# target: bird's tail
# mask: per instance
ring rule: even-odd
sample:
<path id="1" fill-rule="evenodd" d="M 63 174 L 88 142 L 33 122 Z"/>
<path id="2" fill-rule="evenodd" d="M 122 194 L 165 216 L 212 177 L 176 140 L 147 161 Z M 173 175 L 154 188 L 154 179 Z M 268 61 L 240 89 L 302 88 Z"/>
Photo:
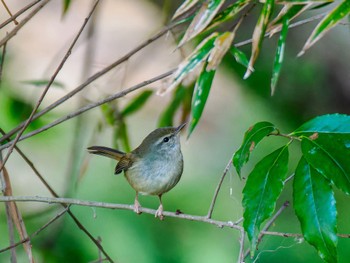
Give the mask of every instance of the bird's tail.
<path id="1" fill-rule="evenodd" d="M 114 149 L 106 147 L 100 146 L 92 146 L 88 148 L 87 147 L 88 152 L 94 154 L 103 156 L 114 159 L 119 161 L 125 154 L 124 152 Z"/>

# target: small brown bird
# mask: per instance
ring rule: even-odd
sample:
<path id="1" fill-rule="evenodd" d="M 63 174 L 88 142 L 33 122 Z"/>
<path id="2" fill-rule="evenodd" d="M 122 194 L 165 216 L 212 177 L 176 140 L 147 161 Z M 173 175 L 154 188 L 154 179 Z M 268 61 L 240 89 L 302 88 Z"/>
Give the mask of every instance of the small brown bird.
<path id="1" fill-rule="evenodd" d="M 162 195 L 170 190 L 177 184 L 181 177 L 183 170 L 183 159 L 180 142 L 179 133 L 186 123 L 176 127 L 171 127 L 159 128 L 151 132 L 142 142 L 137 148 L 129 153 L 125 153 L 121 151 L 101 146 L 92 146 L 88 148 L 89 153 L 105 156 L 114 159 L 118 161 L 117 165 L 115 169 L 115 174 L 119 174 L 123 171 L 126 178 L 129 183 L 136 192 L 134 204 L 134 211 L 139 214 L 141 206 L 138 200 L 138 194 L 155 195 L 159 197 L 160 204 L 155 214 L 155 217 L 164 218 L 163 214 Z"/>

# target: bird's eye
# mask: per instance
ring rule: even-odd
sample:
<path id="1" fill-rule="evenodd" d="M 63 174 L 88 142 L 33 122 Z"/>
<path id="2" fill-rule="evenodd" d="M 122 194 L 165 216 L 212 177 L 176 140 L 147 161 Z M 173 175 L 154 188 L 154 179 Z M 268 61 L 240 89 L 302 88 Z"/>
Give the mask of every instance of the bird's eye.
<path id="1" fill-rule="evenodd" d="M 166 136 L 163 140 L 163 142 L 168 142 L 169 140 L 168 136 L 167 138 Z"/>

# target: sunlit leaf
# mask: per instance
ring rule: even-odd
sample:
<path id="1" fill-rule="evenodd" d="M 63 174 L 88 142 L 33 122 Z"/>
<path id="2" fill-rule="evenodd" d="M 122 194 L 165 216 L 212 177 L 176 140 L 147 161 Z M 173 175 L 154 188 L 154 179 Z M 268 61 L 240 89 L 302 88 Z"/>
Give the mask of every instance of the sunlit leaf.
<path id="1" fill-rule="evenodd" d="M 290 21 L 297 17 L 310 7 L 313 4 L 298 5 L 286 4 L 279 13 L 275 19 L 274 19 L 270 22 L 266 31 L 270 33 L 270 37 L 277 32 L 281 30 L 284 20 L 284 19 L 288 19 Z"/>
<path id="2" fill-rule="evenodd" d="M 337 213 L 334 194 L 328 180 L 314 169 L 303 157 L 299 163 L 294 176 L 293 191 L 294 206 L 296 214 L 301 224 L 302 230 L 305 240 L 316 248 L 321 258 L 328 262 L 337 262 L 337 252 L 336 248 L 337 242 L 337 230 L 336 221 Z"/>
<path id="3" fill-rule="evenodd" d="M 272 123 L 268 122 L 258 122 L 248 129 L 245 133 L 243 141 L 241 146 L 235 153 L 232 160 L 238 174 L 240 177 L 241 171 L 241 169 L 246 162 L 248 162 L 251 153 L 262 139 L 267 136 L 271 133 L 276 130 L 276 128 Z"/>
<path id="4" fill-rule="evenodd" d="M 173 121 L 175 114 L 179 108 L 184 99 L 186 95 L 186 89 L 183 85 L 179 85 L 177 89 L 176 89 L 173 97 L 170 103 L 167 107 L 163 112 L 160 118 L 158 126 L 161 127 L 173 126 Z"/>
<path id="5" fill-rule="evenodd" d="M 183 2 L 181 6 L 177 9 L 172 19 L 174 19 L 179 16 L 183 14 L 187 11 L 191 9 L 195 4 L 199 2 L 199 0 L 187 0 Z"/>
<path id="6" fill-rule="evenodd" d="M 224 0 L 208 0 L 206 1 L 205 1 L 187 29 L 185 33 L 178 46 L 182 45 L 186 42 L 193 38 L 203 31 L 209 24 L 216 14 L 224 2 Z"/>
<path id="7" fill-rule="evenodd" d="M 249 61 L 245 54 L 240 50 L 234 46 L 231 46 L 230 48 L 230 52 L 234 57 L 237 63 L 241 64 L 242 65 L 247 68 L 248 68 L 249 64 Z"/>
<path id="8" fill-rule="evenodd" d="M 184 78 L 190 73 L 194 71 L 198 66 L 202 66 L 203 62 L 207 59 L 214 45 L 215 40 L 219 33 L 213 33 L 203 40 L 196 48 L 178 67 L 176 71 L 173 75 L 171 84 L 165 89 L 159 91 L 158 94 L 163 94 L 172 90 L 179 85 Z"/>
<path id="9" fill-rule="evenodd" d="M 289 20 L 285 17 L 283 24 L 283 25 L 278 42 L 277 47 L 277 49 L 274 62 L 271 83 L 271 95 L 273 95 L 275 91 L 275 89 L 280 73 L 283 60 L 284 56 L 285 47 L 286 43 L 286 39 L 289 25 Z"/>
<path id="10" fill-rule="evenodd" d="M 288 145 L 286 145 L 263 158 L 254 168 L 248 177 L 246 184 L 243 190 L 243 202 L 244 212 L 243 216 L 244 220 L 243 226 L 251 243 L 251 248 L 250 250 L 252 258 L 256 250 L 256 249 L 260 227 L 264 220 L 265 220 L 271 216 L 275 208 L 276 202 L 283 188 L 283 182 L 286 176 L 288 167 L 288 159 L 289 155 L 288 150 Z"/>
<path id="11" fill-rule="evenodd" d="M 227 21 L 236 17 L 239 12 L 247 6 L 251 1 L 252 0 L 239 0 L 225 8 L 223 11 L 217 14 L 208 26 L 207 29 L 213 28 L 214 27 Z"/>
<path id="12" fill-rule="evenodd" d="M 299 56 L 303 55 L 307 49 L 308 49 L 322 37 L 332 28 L 338 24 L 342 19 L 350 13 L 350 2 L 349 0 L 345 0 L 330 12 L 327 15 L 327 16 L 322 19 L 316 27 L 308 39 L 302 50 L 298 55 Z"/>
<path id="13" fill-rule="evenodd" d="M 124 117 L 131 114 L 136 112 L 137 111 L 142 108 L 142 107 L 148 100 L 153 93 L 153 91 L 151 90 L 145 90 L 135 98 L 121 111 L 121 115 Z"/>
<path id="14" fill-rule="evenodd" d="M 21 83 L 30 85 L 34 86 L 39 87 L 47 86 L 49 84 L 50 80 L 47 80 L 43 79 L 41 80 L 29 80 L 21 81 Z M 61 88 L 65 88 L 65 85 L 61 82 L 57 81 L 53 81 L 51 85 L 53 87 Z"/>
<path id="15" fill-rule="evenodd" d="M 207 61 L 208 61 L 207 69 L 208 71 L 212 70 L 216 70 L 222 59 L 230 47 L 231 47 L 233 39 L 235 34 L 232 32 L 224 32 L 217 37 L 214 42 L 214 46 L 211 51 Z"/>
<path id="16" fill-rule="evenodd" d="M 191 112 L 191 120 L 188 131 L 188 137 L 190 136 L 199 121 L 200 118 L 204 109 L 210 90 L 215 73 L 215 70 L 206 71 L 206 67 L 207 65 L 205 64 L 201 73 L 196 82 L 192 99 Z"/>
<path id="17" fill-rule="evenodd" d="M 244 79 L 248 78 L 252 72 L 251 68 L 252 69 L 255 62 L 260 52 L 266 29 L 274 7 L 274 0 L 266 0 L 261 11 L 259 18 L 254 30 L 252 40 L 253 38 L 252 47 L 252 52 L 249 63 L 249 66 L 244 76 Z"/>

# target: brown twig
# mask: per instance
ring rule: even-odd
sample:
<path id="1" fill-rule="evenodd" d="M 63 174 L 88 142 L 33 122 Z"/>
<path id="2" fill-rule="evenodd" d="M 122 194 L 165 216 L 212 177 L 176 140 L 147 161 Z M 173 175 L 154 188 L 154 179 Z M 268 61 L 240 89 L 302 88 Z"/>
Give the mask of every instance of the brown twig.
<path id="1" fill-rule="evenodd" d="M 13 21 L 15 21 L 18 16 L 19 16 L 28 10 L 35 5 L 41 1 L 43 0 L 36 0 L 32 2 L 17 12 L 8 19 L 4 21 L 4 22 L 0 24 L 0 29 L 2 28 Z"/>
<path id="2" fill-rule="evenodd" d="M 38 129 L 26 134 L 19 139 L 19 141 L 20 141 L 24 140 L 44 131 L 53 127 L 61 123 L 77 116 L 91 109 L 99 106 L 103 104 L 119 98 L 123 97 L 129 93 L 141 88 L 147 85 L 170 76 L 175 70 L 176 69 L 174 69 L 151 79 L 142 82 L 129 88 L 108 97 L 97 102 L 89 104 L 83 107 L 78 110 L 63 117 L 62 117 L 51 123 Z M 10 147 L 13 143 L 12 141 L 8 143 L 1 146 L 0 145 L 0 150 Z"/>
<path id="3" fill-rule="evenodd" d="M 49 221 L 44 225 L 37 230 L 26 238 L 21 240 L 20 241 L 2 249 L 0 249 L 0 253 L 4 252 L 10 249 L 12 249 L 26 242 L 31 239 L 37 235 L 46 228 L 54 222 L 68 211 L 69 211 L 69 206 L 68 206 L 64 209 Z"/>
<path id="4" fill-rule="evenodd" d="M 214 193 L 213 199 L 212 199 L 207 216 L 207 218 L 211 218 L 213 211 L 217 198 L 218 194 L 220 190 L 224 179 L 232 164 L 232 160 L 231 157 L 227 165 L 226 166 L 224 171 L 220 179 L 216 189 Z"/>
<path id="5" fill-rule="evenodd" d="M 24 153 L 16 146 L 15 145 L 15 149 L 31 168 L 36 175 L 45 186 L 47 188 L 51 195 L 55 197 L 55 198 L 59 198 L 59 196 L 47 182 L 34 165 Z M 104 249 L 100 242 L 92 236 L 92 235 L 70 210 L 68 210 L 68 213 L 75 223 L 90 239 L 99 249 L 106 257 L 110 262 L 114 262 L 113 261 Z M 69 207 L 68 206 L 64 204 L 60 204 L 65 208 Z M 4 134 L 4 132 L 0 127 L 0 133 Z"/>
<path id="6" fill-rule="evenodd" d="M 4 4 L 3 5 L 5 8 L 10 17 L 14 17 L 13 16 L 9 8 L 5 2 L 6 1 L 2 0 L 0 1 Z M 16 21 L 16 19 L 11 20 L 13 21 L 15 25 L 18 25 L 18 21 Z"/>
<path id="7" fill-rule="evenodd" d="M 21 28 L 31 19 L 36 15 L 36 13 L 40 11 L 50 0 L 43 0 L 43 2 L 39 4 L 37 8 L 36 8 L 25 18 L 11 31 L 1 40 L 0 41 L 0 46 L 4 45 L 7 42 L 13 37 L 14 37 Z"/>
<path id="8" fill-rule="evenodd" d="M 4 64 L 5 60 L 6 52 L 7 43 L 6 42 L 3 46 L 1 59 L 0 66 L 0 87 L 1 89 L 2 80 L 3 72 Z"/>
<path id="9" fill-rule="evenodd" d="M 84 22 L 69 48 L 64 57 L 60 63 L 58 67 L 50 79 L 49 83 L 48 83 L 37 102 L 29 117 L 21 129 L 17 134 L 8 151 L 5 157 L 4 158 L 2 165 L 0 165 L 0 171 L 1 171 L 9 158 L 16 144 L 25 130 L 31 122 L 34 116 L 34 115 L 41 104 L 49 89 L 60 71 L 70 55 L 72 51 L 72 50 L 84 29 L 95 9 L 100 0 L 96 0 L 89 14 L 85 19 Z M 50 0 L 45 1 L 43 2 L 46 3 Z"/>
<path id="10" fill-rule="evenodd" d="M 244 263 L 244 246 L 245 236 L 245 232 L 243 228 L 240 233 L 240 247 L 238 259 L 238 263 Z"/>

